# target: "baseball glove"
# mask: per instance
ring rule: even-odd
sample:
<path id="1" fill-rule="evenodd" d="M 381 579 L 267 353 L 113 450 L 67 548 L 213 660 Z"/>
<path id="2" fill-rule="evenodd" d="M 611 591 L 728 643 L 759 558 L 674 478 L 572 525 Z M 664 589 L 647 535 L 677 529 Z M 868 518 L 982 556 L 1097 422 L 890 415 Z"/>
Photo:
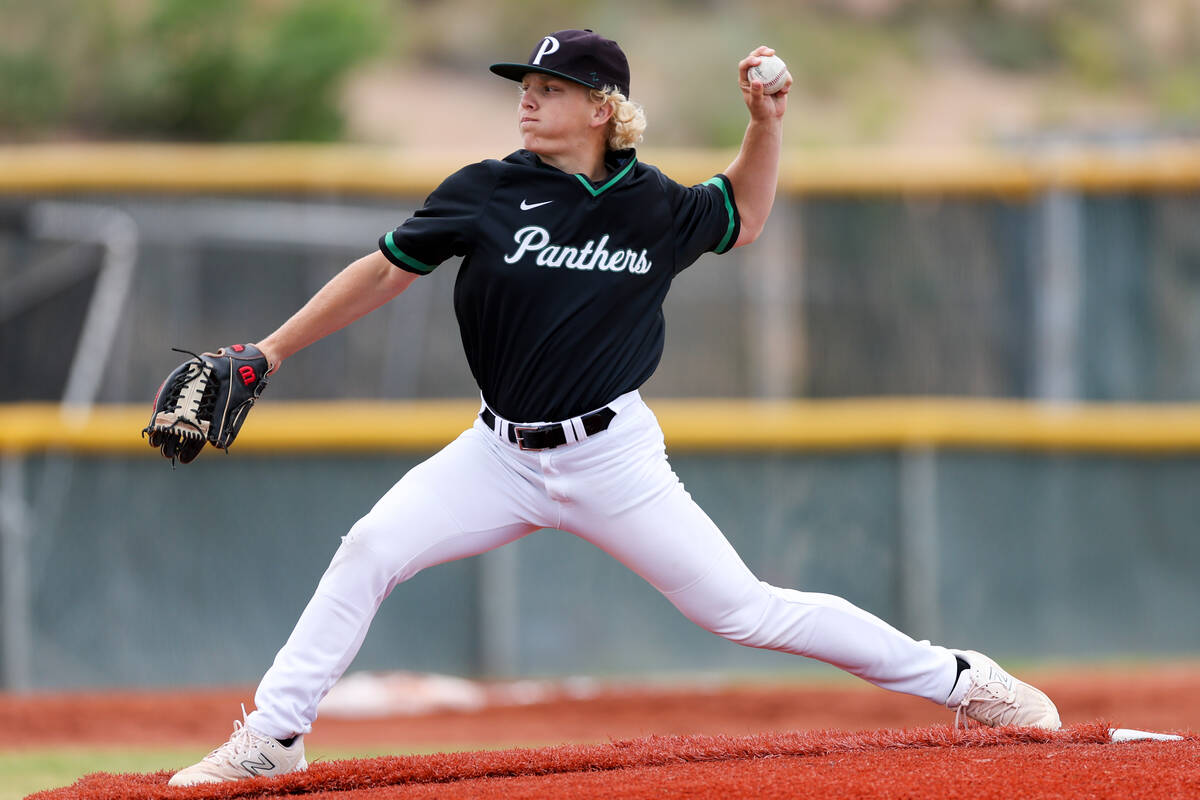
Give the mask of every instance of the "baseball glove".
<path id="1" fill-rule="evenodd" d="M 237 435 L 249 411 L 266 386 L 269 367 L 266 357 L 255 345 L 240 344 L 222 348 L 214 353 L 195 354 L 176 349 L 194 357 L 176 367 L 161 385 L 155 398 L 151 421 L 142 432 L 152 447 L 161 449 L 163 456 L 185 464 L 191 462 L 202 450 L 206 441 L 226 451 Z"/>

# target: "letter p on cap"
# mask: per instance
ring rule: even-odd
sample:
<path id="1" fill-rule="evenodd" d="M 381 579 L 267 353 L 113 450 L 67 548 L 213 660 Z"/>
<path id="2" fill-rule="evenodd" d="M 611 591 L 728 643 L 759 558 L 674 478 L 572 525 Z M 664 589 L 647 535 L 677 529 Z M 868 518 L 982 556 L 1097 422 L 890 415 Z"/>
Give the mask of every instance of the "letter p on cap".
<path id="1" fill-rule="evenodd" d="M 549 55 L 559 50 L 560 46 L 560 42 L 555 37 L 547 36 L 543 40 L 534 58 L 531 63 L 533 65 L 540 65 L 541 61 L 544 56 Z"/>

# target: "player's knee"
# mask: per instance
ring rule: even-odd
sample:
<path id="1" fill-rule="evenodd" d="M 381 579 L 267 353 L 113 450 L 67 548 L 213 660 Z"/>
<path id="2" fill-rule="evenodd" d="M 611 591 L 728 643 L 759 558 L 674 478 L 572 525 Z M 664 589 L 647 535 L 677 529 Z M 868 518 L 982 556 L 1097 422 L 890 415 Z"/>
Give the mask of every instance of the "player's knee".
<path id="1" fill-rule="evenodd" d="M 743 646 L 802 653 L 806 651 L 816 617 L 820 615 L 825 604 L 817 599 L 825 596 L 778 588 L 764 582 L 760 584 L 763 592 L 754 594 L 753 599 L 726 613 L 709 629 L 727 639 Z"/>
<path id="2" fill-rule="evenodd" d="M 414 497 L 411 492 L 392 494 L 353 525 L 345 537 L 343 547 L 352 546 L 366 550 L 362 557 L 375 560 L 380 568 L 393 575 L 395 582 L 401 582 L 409 579 L 422 569 L 446 559 L 436 557 L 440 545 L 461 533 L 460 527 L 447 510 L 428 497 Z"/>
<path id="3" fill-rule="evenodd" d="M 354 596 L 365 589 L 382 598 L 390 593 L 398 581 L 396 571 L 392 564 L 369 544 L 369 527 L 356 525 L 342 540 L 319 584 L 317 592 L 337 596 Z"/>
<path id="4" fill-rule="evenodd" d="M 412 555 L 399 546 L 403 540 L 397 534 L 394 522 L 380 514 L 372 512 L 357 521 L 343 539 L 339 554 L 350 560 L 361 563 L 366 570 L 388 576 L 396 582 L 407 578 L 401 575 L 406 564 L 412 560 Z"/>
<path id="5" fill-rule="evenodd" d="M 764 615 L 764 609 L 761 603 L 743 604 L 723 609 L 716 609 L 704 614 L 688 614 L 692 621 L 709 631 L 730 641 L 746 646 L 756 647 L 761 628 L 761 622 Z"/>
<path id="6" fill-rule="evenodd" d="M 343 544 L 348 545 L 360 545 L 370 550 L 380 550 L 388 537 L 388 527 L 377 514 L 369 513 L 357 521 L 343 538 Z"/>
<path id="7" fill-rule="evenodd" d="M 735 584 L 728 582 L 714 588 L 708 584 L 697 585 L 684 592 L 668 596 L 680 611 L 690 620 L 702 628 L 721 637 L 745 646 L 760 647 L 763 620 L 769 615 L 769 605 L 777 600 L 767 590 L 767 585 L 750 580 Z"/>

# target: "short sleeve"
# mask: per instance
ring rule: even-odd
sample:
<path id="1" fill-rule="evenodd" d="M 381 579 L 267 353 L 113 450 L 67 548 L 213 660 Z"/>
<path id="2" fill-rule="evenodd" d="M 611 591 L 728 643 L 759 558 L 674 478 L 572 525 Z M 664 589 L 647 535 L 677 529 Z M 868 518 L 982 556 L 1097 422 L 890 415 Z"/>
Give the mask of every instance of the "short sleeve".
<path id="1" fill-rule="evenodd" d="M 684 187 L 668 179 L 668 190 L 672 197 L 672 210 L 674 217 L 676 268 L 677 272 L 692 264 L 705 252 L 727 253 L 736 242 L 741 227 L 731 183 L 725 175 L 719 174 L 705 182 L 691 187 Z"/>
<path id="2" fill-rule="evenodd" d="M 424 205 L 399 227 L 380 236 L 379 249 L 389 261 L 399 268 L 419 274 L 427 274 L 452 256 L 464 256 L 471 250 L 477 228 L 477 221 L 495 187 L 496 177 L 487 161 L 467 166 L 445 179 L 426 199 Z"/>

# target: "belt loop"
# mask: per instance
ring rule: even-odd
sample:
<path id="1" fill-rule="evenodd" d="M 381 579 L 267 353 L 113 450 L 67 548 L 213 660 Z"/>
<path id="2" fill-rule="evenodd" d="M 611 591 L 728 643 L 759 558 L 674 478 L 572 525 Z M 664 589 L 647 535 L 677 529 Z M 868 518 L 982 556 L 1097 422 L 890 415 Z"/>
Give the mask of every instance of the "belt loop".
<path id="1" fill-rule="evenodd" d="M 572 418 L 562 423 L 566 441 L 567 444 L 577 443 L 580 439 L 578 431 L 576 427 L 576 418 Z"/>
<path id="2" fill-rule="evenodd" d="M 491 421 L 489 428 L 492 433 L 503 442 L 507 440 L 505 427 L 508 423 L 498 415 L 484 402 L 480 415 L 484 422 L 487 423 L 487 418 L 490 417 Z"/>

